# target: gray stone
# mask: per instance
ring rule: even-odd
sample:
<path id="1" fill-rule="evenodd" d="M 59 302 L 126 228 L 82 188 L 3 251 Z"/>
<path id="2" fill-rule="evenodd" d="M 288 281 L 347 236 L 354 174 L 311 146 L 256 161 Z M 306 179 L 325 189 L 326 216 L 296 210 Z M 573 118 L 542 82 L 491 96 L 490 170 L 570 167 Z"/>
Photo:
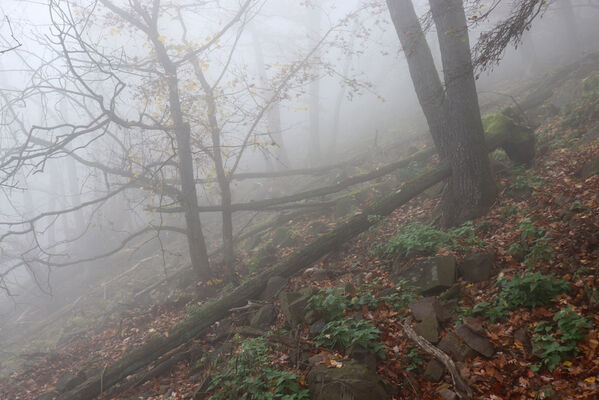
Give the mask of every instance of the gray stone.
<path id="1" fill-rule="evenodd" d="M 268 328 L 276 322 L 277 317 L 278 313 L 276 307 L 272 304 L 266 304 L 256 311 L 250 320 L 250 326 L 256 328 Z"/>
<path id="2" fill-rule="evenodd" d="M 373 371 L 376 371 L 376 357 L 372 353 L 372 352 L 366 349 L 361 346 L 356 344 L 356 345 L 351 346 L 348 352 L 349 356 L 360 363 L 368 368 Z"/>
<path id="3" fill-rule="evenodd" d="M 410 310 L 417 321 L 421 321 L 431 315 L 435 315 L 438 321 L 442 322 L 446 322 L 452 319 L 457 304 L 457 300 L 441 301 L 434 296 L 430 296 L 411 303 L 409 305 Z"/>
<path id="4" fill-rule="evenodd" d="M 579 172 L 579 176 L 583 178 L 583 179 L 587 179 L 596 174 L 599 173 L 599 155 L 593 158 L 585 163 Z"/>
<path id="5" fill-rule="evenodd" d="M 389 397 L 379 376 L 367 367 L 354 360 L 341 360 L 342 366 L 339 368 L 329 368 L 325 365 L 317 365 L 313 367 L 307 375 L 307 381 L 311 394 L 312 400 L 387 400 Z"/>
<path id="6" fill-rule="evenodd" d="M 528 329 L 523 327 L 518 329 L 514 332 L 514 340 L 520 343 L 526 350 L 530 351 L 532 347 L 531 346 L 530 336 L 528 330 Z"/>
<path id="7" fill-rule="evenodd" d="M 439 325 L 435 314 L 431 314 L 425 318 L 418 324 L 414 327 L 414 331 L 428 341 L 434 344 L 438 343 L 439 339 Z"/>
<path id="8" fill-rule="evenodd" d="M 310 286 L 294 292 L 282 292 L 279 296 L 281 310 L 285 317 L 289 325 L 293 327 L 302 321 L 302 318 L 306 311 L 306 308 L 309 298 L 318 291 L 313 287 Z"/>
<path id="9" fill-rule="evenodd" d="M 491 271 L 494 265 L 495 257 L 493 253 L 474 253 L 465 257 L 459 267 L 460 273 L 464 280 L 471 282 L 478 282 L 487 281 L 491 276 Z"/>
<path id="10" fill-rule="evenodd" d="M 76 375 L 68 372 L 61 375 L 55 385 L 55 388 L 58 392 L 63 393 L 68 391 L 74 388 L 85 381 L 86 377 L 84 373 L 80 373 Z"/>
<path id="11" fill-rule="evenodd" d="M 423 376 L 424 379 L 431 382 L 439 382 L 443 376 L 445 371 L 445 367 L 442 363 L 435 359 L 432 359 L 428 364 Z"/>
<path id="12" fill-rule="evenodd" d="M 441 396 L 443 400 L 455 400 L 458 398 L 456 393 L 447 388 L 445 388 L 439 392 L 440 397 Z"/>
<path id="13" fill-rule="evenodd" d="M 487 357 L 492 357 L 494 353 L 494 347 L 492 343 L 487 339 L 474 332 L 469 328 L 465 325 L 461 325 L 456 328 L 455 332 L 458 336 L 463 339 L 466 344 L 471 348 L 477 352 Z"/>
<path id="14" fill-rule="evenodd" d="M 268 281 L 266 287 L 260 296 L 260 300 L 267 300 L 275 296 L 287 283 L 287 279 L 283 277 L 279 276 L 272 276 Z"/>
<path id="15" fill-rule="evenodd" d="M 309 330 L 310 334 L 314 336 L 320 334 L 326 325 L 325 321 L 321 319 L 311 324 Z"/>
<path id="16" fill-rule="evenodd" d="M 438 346 L 442 350 L 447 353 L 456 361 L 464 361 L 465 359 L 474 357 L 477 353 L 465 344 L 460 342 L 458 338 L 455 334 L 450 332 L 442 338 Z"/>
<path id="17" fill-rule="evenodd" d="M 419 288 L 419 292 L 423 294 L 430 294 L 439 293 L 443 290 L 448 288 L 455 283 L 456 275 L 456 259 L 452 256 L 439 256 L 423 259 L 415 262 L 406 268 L 398 272 L 398 277 L 407 281 L 411 284 Z"/>

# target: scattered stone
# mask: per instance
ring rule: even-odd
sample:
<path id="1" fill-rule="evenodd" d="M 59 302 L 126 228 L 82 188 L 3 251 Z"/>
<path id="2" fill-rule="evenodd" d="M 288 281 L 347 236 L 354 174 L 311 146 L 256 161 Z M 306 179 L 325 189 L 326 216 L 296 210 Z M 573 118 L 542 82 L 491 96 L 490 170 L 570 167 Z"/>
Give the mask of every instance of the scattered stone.
<path id="1" fill-rule="evenodd" d="M 531 345 L 530 336 L 527 328 L 522 327 L 522 328 L 517 329 L 514 333 L 514 340 L 521 344 L 527 351 L 530 351 L 532 347 Z"/>
<path id="2" fill-rule="evenodd" d="M 487 357 L 491 357 L 494 353 L 494 346 L 488 339 L 477 334 L 465 325 L 462 324 L 457 327 L 455 331 L 458 336 L 463 339 L 466 344 L 471 348 L 477 352 Z"/>
<path id="3" fill-rule="evenodd" d="M 372 352 L 366 349 L 361 346 L 356 344 L 356 345 L 351 346 L 348 352 L 349 356 L 362 364 L 372 371 L 376 371 L 376 359 Z"/>
<path id="4" fill-rule="evenodd" d="M 260 297 L 261 300 L 267 300 L 277 295 L 277 294 L 287 283 L 287 279 L 283 277 L 279 276 L 272 276 L 268 281 L 266 287 L 262 293 Z"/>
<path id="5" fill-rule="evenodd" d="M 277 318 L 278 312 L 276 308 L 273 304 L 266 304 L 256 311 L 250 320 L 250 326 L 256 328 L 268 328 L 275 323 Z"/>
<path id="6" fill-rule="evenodd" d="M 405 269 L 397 272 L 399 279 L 407 280 L 409 283 L 419 288 L 419 293 L 424 294 L 429 294 L 440 293 L 441 291 L 450 287 L 455 283 L 456 275 L 456 259 L 452 256 L 437 256 L 416 261 Z"/>
<path id="7" fill-rule="evenodd" d="M 281 310 L 285 317 L 287 322 L 293 327 L 294 326 L 301 322 L 302 318 L 306 311 L 306 308 L 309 298 L 318 291 L 313 287 L 310 286 L 294 292 L 282 292 L 279 296 Z"/>
<path id="8" fill-rule="evenodd" d="M 598 173 L 599 173 L 599 155 L 597 155 L 590 160 L 585 163 L 581 169 L 578 174 L 581 178 L 586 179 Z"/>
<path id="9" fill-rule="evenodd" d="M 452 319 L 457 302 L 457 300 L 441 301 L 434 296 L 430 296 L 411 303 L 409 305 L 410 310 L 417 321 L 422 321 L 429 316 L 432 315 L 436 316 L 437 320 L 441 322 L 446 322 Z"/>
<path id="10" fill-rule="evenodd" d="M 460 285 L 458 284 L 454 284 L 454 285 L 439 295 L 439 299 L 449 301 L 447 300 L 451 300 L 458 299 L 460 296 Z"/>
<path id="11" fill-rule="evenodd" d="M 436 359 L 432 359 L 428 364 L 423 376 L 424 379 L 431 382 L 439 382 L 443 376 L 445 371 L 445 366 L 439 361 Z"/>
<path id="12" fill-rule="evenodd" d="M 329 368 L 325 365 L 317 365 L 313 367 L 307 375 L 307 381 L 311 394 L 312 400 L 385 400 L 389 398 L 388 394 L 385 390 L 380 378 L 376 373 L 357 361 L 349 359 L 350 360 L 341 360 L 342 366 L 339 368 Z"/>
<path id="13" fill-rule="evenodd" d="M 486 335 L 486 332 L 483 326 L 483 322 L 478 319 L 473 317 L 466 317 L 464 318 L 463 319 L 463 324 L 470 329 L 470 330 L 479 335 L 484 336 Z"/>
<path id="14" fill-rule="evenodd" d="M 63 393 L 68 391 L 74 388 L 86 380 L 85 374 L 81 372 L 76 375 L 68 372 L 61 375 L 55 385 L 56 391 Z"/>
<path id="15" fill-rule="evenodd" d="M 456 361 L 464 361 L 465 359 L 474 357 L 477 353 L 465 344 L 460 342 L 458 338 L 454 333 L 450 332 L 443 337 L 438 346 L 442 350 L 447 353 Z"/>
<path id="16" fill-rule="evenodd" d="M 322 319 L 317 321 L 310 325 L 309 331 L 311 335 L 315 336 L 321 333 L 325 326 L 326 326 L 326 322 Z"/>
<path id="17" fill-rule="evenodd" d="M 460 266 L 459 269 L 461 275 L 467 282 L 480 282 L 489 280 L 492 268 L 494 264 L 495 258 L 494 254 L 490 253 L 474 253 L 465 257 Z"/>
<path id="18" fill-rule="evenodd" d="M 458 398 L 456 393 L 447 388 L 445 388 L 439 392 L 439 394 L 443 399 L 444 400 L 455 400 Z"/>
<path id="19" fill-rule="evenodd" d="M 432 314 L 424 318 L 422 322 L 418 324 L 414 327 L 414 331 L 428 341 L 434 344 L 438 343 L 439 339 L 439 325 L 435 314 Z"/>

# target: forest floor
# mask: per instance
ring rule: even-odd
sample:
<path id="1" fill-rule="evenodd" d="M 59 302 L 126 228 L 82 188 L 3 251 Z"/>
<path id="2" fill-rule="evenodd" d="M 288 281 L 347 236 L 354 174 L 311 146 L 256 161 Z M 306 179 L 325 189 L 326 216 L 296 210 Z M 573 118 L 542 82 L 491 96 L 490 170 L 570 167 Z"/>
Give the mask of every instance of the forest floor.
<path id="1" fill-rule="evenodd" d="M 580 177 L 581 168 L 599 154 L 599 84 L 555 116 L 547 118 L 536 131 L 538 154 L 533 168 L 526 170 L 511 165 L 500 150 L 491 155 L 501 191 L 489 214 L 448 235 L 429 225 L 439 200 L 439 190 L 429 190 L 321 260 L 305 272 L 289 280 L 286 292 L 310 286 L 320 290 L 311 304 L 323 313 L 340 311 L 336 318 L 355 316 L 377 328 L 374 340 L 361 343 L 382 355 L 376 361 L 376 371 L 394 399 L 439 399 L 442 389 L 452 389 L 452 379 L 446 371 L 436 383 L 426 379 L 423 373 L 432 358 L 406 337 L 402 325 L 411 313 L 408 303 L 418 298 L 408 285 L 396 279 L 397 272 L 421 258 L 436 255 L 453 255 L 460 263 L 469 253 L 493 253 L 495 257 L 489 279 L 474 283 L 459 278 L 450 289 L 457 301 L 452 318 L 440 324 L 439 337 L 444 337 L 464 322 L 493 344 L 492 356 L 474 355 L 457 364 L 460 375 L 473 390 L 475 399 L 599 399 L 599 221 L 599 175 Z M 30 355 L 29 363 L 0 382 L 0 398 L 8 400 L 32 399 L 55 388 L 65 376 L 74 376 L 81 370 L 100 370 L 123 356 L 127 350 L 173 328 L 202 304 L 190 291 L 177 290 L 172 299 L 160 305 L 138 305 L 108 319 L 101 327 L 70 337 L 50 352 Z M 237 379 L 226 375 L 226 359 L 248 350 L 248 346 L 261 347 L 261 343 L 232 335 L 247 323 L 247 315 L 237 313 L 194 341 L 201 347 L 203 356 L 193 362 L 184 359 L 168 371 L 123 392 L 99 397 L 106 399 L 200 399 L 211 377 L 221 379 L 207 393 L 222 399 L 228 385 L 255 385 L 260 373 L 252 369 L 236 371 Z M 292 373 L 283 380 L 295 399 L 306 398 L 306 372 L 294 347 L 267 342 L 262 367 Z M 320 355 L 320 364 L 339 369 L 349 358 L 348 349 L 326 340 L 340 333 L 329 329 L 328 337 L 311 335 L 309 325 L 302 323 L 292 329 L 292 336 L 310 356 Z M 335 223 L 332 214 L 317 218 L 298 218 L 289 225 L 293 238 L 277 246 L 276 257 L 284 257 L 314 237 L 315 220 L 326 226 Z M 269 329 L 275 335 L 289 334 L 281 311 Z M 237 270 L 242 275 L 256 271 L 250 250 Z M 290 375 L 297 385 L 289 384 Z M 401 230 L 408 225 L 413 231 Z"/>

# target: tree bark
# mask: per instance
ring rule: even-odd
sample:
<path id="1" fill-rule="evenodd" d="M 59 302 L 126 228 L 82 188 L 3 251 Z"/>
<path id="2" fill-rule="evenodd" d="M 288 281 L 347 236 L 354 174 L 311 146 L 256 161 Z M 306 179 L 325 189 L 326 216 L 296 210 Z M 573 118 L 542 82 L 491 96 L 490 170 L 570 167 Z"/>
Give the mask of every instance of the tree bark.
<path id="1" fill-rule="evenodd" d="M 174 131 L 177 145 L 178 161 L 178 167 L 181 180 L 181 187 L 182 195 L 180 199 L 183 207 L 188 235 L 187 236 L 190 255 L 192 265 L 200 280 L 205 281 L 210 279 L 212 275 L 200 218 L 198 211 L 198 202 L 195 182 L 193 160 L 190 137 L 190 126 L 184 120 L 179 97 L 177 70 L 176 65 L 171 61 L 165 48 L 159 38 L 158 32 L 154 30 L 150 34 L 150 38 L 155 47 L 159 62 L 165 70 L 169 96 L 169 102 L 171 117 L 174 127 Z"/>
<path id="2" fill-rule="evenodd" d="M 446 91 L 449 118 L 445 135 L 447 139 L 442 145 L 446 148 L 439 153 L 447 154 L 452 170 L 452 174 L 449 186 L 445 192 L 442 200 L 443 224 L 447 226 L 457 225 L 486 213 L 494 201 L 497 193 L 497 188 L 493 180 L 487 154 L 471 58 L 467 23 L 462 0 L 429 0 L 440 46 Z"/>
<path id="3" fill-rule="evenodd" d="M 268 132 L 276 147 L 275 152 L 276 161 L 275 164 L 277 167 L 272 169 L 281 170 L 290 166 L 288 157 L 282 135 L 281 122 L 281 116 L 279 102 L 274 102 L 269 109 L 267 114 L 268 128 Z M 251 26 L 252 39 L 258 72 L 262 84 L 265 89 L 269 86 L 262 48 L 259 35 L 254 26 Z M 271 159 L 266 159 L 267 168 L 273 167 Z M 265 98 L 272 98 L 272 90 L 269 90 Z"/>
<path id="4" fill-rule="evenodd" d="M 428 125 L 434 143 L 441 158 L 446 160 L 448 147 L 445 143 L 447 139 L 445 133 L 446 128 L 449 117 L 445 92 L 437 71 L 432 54 L 411 0 L 387 0 L 388 8 L 408 64 L 410 75 L 420 104 Z"/>

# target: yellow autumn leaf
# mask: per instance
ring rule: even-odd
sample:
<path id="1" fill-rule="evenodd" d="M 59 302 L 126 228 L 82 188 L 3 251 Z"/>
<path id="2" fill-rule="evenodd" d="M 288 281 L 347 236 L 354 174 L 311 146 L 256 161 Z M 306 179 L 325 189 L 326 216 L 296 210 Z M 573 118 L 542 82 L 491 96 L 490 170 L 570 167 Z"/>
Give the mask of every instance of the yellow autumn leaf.
<path id="1" fill-rule="evenodd" d="M 594 383 L 596 379 L 595 377 L 589 377 L 584 380 L 584 381 L 588 383 Z"/>
<path id="2" fill-rule="evenodd" d="M 564 361 L 563 364 L 564 366 L 569 368 L 570 367 L 572 366 L 572 362 L 570 361 Z"/>

